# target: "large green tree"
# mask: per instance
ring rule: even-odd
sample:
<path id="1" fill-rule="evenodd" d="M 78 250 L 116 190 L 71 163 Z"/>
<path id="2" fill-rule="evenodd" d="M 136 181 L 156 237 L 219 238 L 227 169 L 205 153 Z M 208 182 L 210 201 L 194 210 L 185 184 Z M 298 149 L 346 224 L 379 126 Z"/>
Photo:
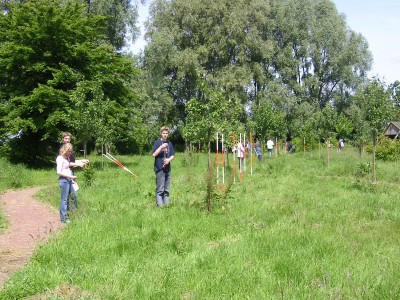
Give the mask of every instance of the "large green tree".
<path id="1" fill-rule="evenodd" d="M 362 115 L 363 124 L 359 128 L 365 131 L 360 133 L 361 136 L 369 136 L 373 144 L 372 158 L 373 164 L 373 171 L 372 178 L 373 182 L 376 182 L 376 143 L 378 135 L 383 132 L 388 123 L 393 118 L 393 101 L 390 96 L 390 90 L 386 88 L 385 84 L 375 77 L 367 83 L 362 90 L 359 91 L 354 97 L 356 102 L 360 108 Z"/>
<path id="2" fill-rule="evenodd" d="M 258 0 L 254 1 L 242 0 L 234 1 L 222 0 L 190 1 L 186 0 L 166 1 L 160 0 L 153 3 L 150 10 L 151 20 L 148 27 L 149 46 L 146 50 L 145 66 L 157 70 L 160 75 L 168 78 L 169 83 L 167 89 L 172 97 L 177 108 L 180 112 L 179 116 L 183 119 L 185 118 L 185 103 L 190 99 L 196 98 L 198 93 L 197 70 L 208 74 L 208 80 L 212 86 L 216 86 L 223 91 L 228 98 L 239 99 L 243 105 L 247 103 L 255 71 L 261 72 L 258 66 L 268 56 L 272 56 L 272 49 L 270 41 L 260 38 L 267 28 L 266 24 L 269 7 L 268 2 Z M 159 55 L 154 55 L 154 51 L 158 51 Z"/>
<path id="3" fill-rule="evenodd" d="M 333 99 L 334 95 L 341 94 L 358 86 L 370 68 L 372 60 L 366 40 L 359 34 L 355 33 L 348 28 L 344 18 L 339 13 L 331 0 L 289 0 L 277 1 L 273 0 L 273 16 L 276 21 L 276 27 L 273 33 L 273 38 L 276 48 L 273 65 L 274 75 L 280 77 L 285 85 L 289 86 L 299 99 L 313 104 L 317 104 L 322 108 Z"/>
<path id="4" fill-rule="evenodd" d="M 116 49 L 120 50 L 130 42 L 135 40 L 139 32 L 139 29 L 136 23 L 138 16 L 138 7 L 139 3 L 143 3 L 147 0 L 67 0 L 62 0 L 58 2 L 65 5 L 69 5 L 72 1 L 78 3 L 85 5 L 87 14 L 97 15 L 105 17 L 105 32 L 110 42 Z M 4 0 L 0 2 L 0 9 L 3 11 L 8 11 L 10 4 L 14 3 L 21 4 L 28 1 L 22 0 Z"/>
<path id="5" fill-rule="evenodd" d="M 251 112 L 251 108 L 257 108 L 263 99 L 270 99 L 270 104 L 280 113 L 284 113 L 290 135 L 297 129 L 291 127 L 296 121 L 296 106 L 306 101 L 315 109 L 323 110 L 327 105 L 334 105 L 334 109 L 340 112 L 350 106 L 349 96 L 363 81 L 372 61 L 366 40 L 349 29 L 343 16 L 339 15 L 334 3 L 329 0 L 241 0 L 234 1 L 220 0 L 154 0 L 151 6 L 147 32 L 149 43 L 145 52 L 144 67 L 166 79 L 164 88 L 173 100 L 180 120 L 186 118 L 185 103 L 190 99 L 195 98 L 198 92 L 196 69 L 206 72 L 212 85 L 217 86 L 230 98 L 239 99 L 243 106 L 243 113 L 240 118 L 240 122 L 247 122 L 247 116 L 257 116 Z M 276 97 L 281 97 L 279 105 L 276 104 Z M 293 107 L 293 95 L 297 100 Z"/>
<path id="6" fill-rule="evenodd" d="M 87 13 L 87 5 L 78 1 L 27 0 L 22 3 L 9 3 L 7 12 L 0 15 L 0 78 L 0 95 L 1 109 L 0 114 L 1 136 L 6 137 L 19 132 L 19 138 L 15 138 L 7 144 L 10 156 L 13 160 L 39 166 L 50 163 L 54 154 L 51 147 L 58 138 L 60 131 L 67 130 L 78 133 L 80 129 L 85 140 L 89 136 L 96 138 L 97 131 L 89 132 L 91 127 L 83 126 L 83 121 L 97 123 L 96 114 L 84 114 L 91 109 L 94 101 L 100 110 L 103 103 L 112 103 L 112 108 L 107 112 L 120 122 L 107 124 L 121 131 L 127 131 L 130 123 L 121 121 L 131 119 L 131 111 L 127 110 L 136 98 L 129 86 L 130 79 L 134 73 L 132 61 L 127 56 L 117 53 L 107 37 L 107 22 L 105 17 Z M 84 121 L 81 114 L 86 115 Z"/>
<path id="7" fill-rule="evenodd" d="M 136 40 L 139 30 L 136 23 L 138 16 L 138 11 L 137 9 L 139 0 L 80 0 L 87 3 L 88 12 L 96 15 L 105 16 L 107 24 L 106 27 L 106 33 L 112 45 L 120 50 L 122 47 L 126 46 L 127 42 Z"/>

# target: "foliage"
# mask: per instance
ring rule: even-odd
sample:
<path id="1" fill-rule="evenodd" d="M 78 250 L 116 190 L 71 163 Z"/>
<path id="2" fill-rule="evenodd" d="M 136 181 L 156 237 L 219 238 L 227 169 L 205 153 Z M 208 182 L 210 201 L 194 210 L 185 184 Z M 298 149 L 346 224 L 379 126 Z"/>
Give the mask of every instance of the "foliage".
<path id="1" fill-rule="evenodd" d="M 397 139 L 394 140 L 386 137 L 382 134 L 380 134 L 377 139 L 376 148 L 376 158 L 385 161 L 395 161 L 399 160 L 400 156 L 400 141 Z M 372 145 L 371 143 L 367 145 L 366 149 L 371 155 L 372 151 Z"/>
<path id="2" fill-rule="evenodd" d="M 274 108 L 273 105 L 263 100 L 259 105 L 253 108 L 255 127 L 256 133 L 264 140 L 270 138 L 274 139 L 276 137 L 286 137 L 287 129 L 285 125 L 285 115 L 281 112 Z"/>
<path id="3" fill-rule="evenodd" d="M 102 0 L 91 1 L 81 0 L 82 3 L 86 3 L 88 13 L 96 15 L 105 16 L 107 21 L 106 29 L 106 33 L 109 41 L 116 49 L 121 50 L 126 44 L 128 42 L 134 41 L 139 33 L 139 29 L 136 24 L 138 16 L 137 8 L 139 0 L 120 0 L 116 1 Z"/>
<path id="4" fill-rule="evenodd" d="M 397 81 L 392 84 L 390 84 L 388 89 L 390 94 L 390 96 L 393 102 L 394 111 L 393 120 L 400 120 L 400 81 Z"/>
<path id="5" fill-rule="evenodd" d="M 354 97 L 360 107 L 363 118 L 362 118 L 364 125 L 359 128 L 366 131 L 360 135 L 362 136 L 370 136 L 372 140 L 372 163 L 373 172 L 372 181 L 376 183 L 376 140 L 379 133 L 383 131 L 393 115 L 393 103 L 389 95 L 389 91 L 380 80 L 375 78 L 375 79 L 369 81 L 363 90 L 359 91 Z"/>
<path id="6" fill-rule="evenodd" d="M 371 137 L 375 138 L 379 133 L 383 131 L 388 123 L 392 117 L 392 112 L 393 104 L 388 93 L 388 89 L 386 89 L 385 85 L 379 79 L 373 78 L 375 79 L 370 80 L 367 85 L 354 96 L 355 101 L 361 109 L 362 114 L 363 114 L 362 118 L 367 125 L 368 130 L 367 132 Z"/>
<path id="7" fill-rule="evenodd" d="M 0 30 L 0 139 L 8 141 L 2 151 L 12 161 L 39 167 L 53 163 L 59 133 L 66 130 L 71 131 L 87 152 L 91 145 L 96 145 L 122 153 L 142 153 L 148 151 L 162 124 L 171 127 L 171 137 L 181 141 L 182 137 L 189 142 L 205 142 L 213 140 L 216 131 L 225 133 L 227 146 L 233 145 L 233 133 L 252 132 L 255 137 L 275 136 L 282 140 L 305 139 L 309 149 L 315 149 L 321 140 L 343 138 L 351 140 L 362 148 L 371 138 L 371 133 L 376 134 L 387 120 L 399 119 L 398 81 L 387 87 L 378 80 L 366 82 L 366 73 L 371 67 L 372 59 L 365 37 L 351 30 L 331 0 L 236 0 L 159 0 L 151 2 L 146 36 L 149 41 L 143 55 L 133 58 L 123 53 L 124 45 L 137 35 L 136 21 L 138 1 L 35 0 L 23 1 L 12 0 L 1 2 Z"/>
<path id="8" fill-rule="evenodd" d="M 53 159 L 54 145 L 60 131 L 80 132 L 75 135 L 85 143 L 90 138 L 99 138 L 105 135 L 92 130 L 100 122 L 99 118 L 104 122 L 108 121 L 113 133 L 118 130 L 128 132 L 140 119 L 134 110 L 126 111 L 133 107 L 136 99 L 128 84 L 134 73 L 132 61 L 126 56 L 117 53 L 109 43 L 107 35 L 107 17 L 94 14 L 88 14 L 86 5 L 79 1 L 33 1 L 19 2 L 13 1 L 7 5 L 7 12 L 0 15 L 0 40 L 0 75 L 2 79 L 0 86 L 0 101 L 2 107 L 0 111 L 1 137 L 6 138 L 20 132 L 20 136 L 9 143 L 7 153 L 11 160 L 34 166 L 49 165 Z M 107 118 L 95 111 L 107 109 Z M 122 136 L 113 134 L 111 141 Z M 110 120 L 110 111 L 115 121 Z M 30 151 L 26 150 L 31 145 Z"/>
<path id="9" fill-rule="evenodd" d="M 138 16 L 137 12 L 137 8 L 139 0 L 131 0 L 133 1 L 123 0 L 114 1 L 102 0 L 91 1 L 85 0 L 60 0 L 56 2 L 64 6 L 71 4 L 71 2 L 84 6 L 87 14 L 104 17 L 106 21 L 105 32 L 111 44 L 116 48 L 120 50 L 129 40 L 134 41 L 136 38 L 139 31 L 136 22 Z M 12 0 L 9 0 L 0 2 L 0 9 L 5 12 L 12 10 L 12 4 L 20 4 L 30 1 Z M 143 2 L 146 0 L 142 0 L 139 2 Z"/>
<path id="10" fill-rule="evenodd" d="M 350 93 L 360 85 L 371 65 L 371 55 L 364 37 L 349 30 L 343 17 L 339 15 L 333 3 L 329 0 L 313 1 L 288 0 L 284 1 L 244 0 L 233 1 L 221 0 L 215 1 L 161 0 L 152 2 L 147 35 L 149 43 L 145 51 L 145 65 L 152 74 L 164 79 L 170 96 L 173 100 L 179 116 L 177 123 L 184 123 L 187 116 L 185 102 L 198 96 L 197 70 L 207 73 L 210 84 L 223 90 L 226 98 L 240 100 L 245 112 L 256 118 L 256 113 L 250 109 L 258 108 L 263 99 L 268 99 L 275 111 L 284 115 L 288 128 L 278 130 L 295 135 L 298 127 L 293 124 L 298 121 L 295 115 L 297 106 L 307 102 L 313 107 L 313 111 L 324 108 L 335 100 L 341 110 L 347 107 Z M 248 119 L 242 116 L 239 121 L 245 123 Z"/>
<path id="11" fill-rule="evenodd" d="M 362 163 L 360 163 L 357 167 L 355 174 L 356 179 L 357 178 L 361 178 L 366 176 L 367 175 L 371 174 L 372 171 L 371 164 L 372 163 L 366 162 Z"/>
<path id="12" fill-rule="evenodd" d="M 351 134 L 354 130 L 354 125 L 348 117 L 342 113 L 338 116 L 335 128 L 336 135 L 338 139 L 342 138 L 343 139 L 347 139 L 351 138 Z"/>
<path id="13" fill-rule="evenodd" d="M 92 165 L 93 164 L 88 164 L 83 170 L 83 175 L 84 185 L 85 187 L 89 187 L 93 185 L 94 184 L 95 176 L 95 171 Z"/>
<path id="14" fill-rule="evenodd" d="M 210 87 L 206 77 L 204 75 L 204 78 L 199 80 L 200 84 L 199 89 L 199 97 L 188 101 L 186 105 L 186 111 L 187 115 L 186 120 L 186 124 L 181 128 L 183 138 L 189 142 L 209 142 L 214 139 L 215 133 L 218 132 L 228 134 L 236 129 L 238 116 L 240 112 L 240 109 L 237 102 L 233 99 L 227 99 L 224 93 L 217 90 L 217 87 Z"/>

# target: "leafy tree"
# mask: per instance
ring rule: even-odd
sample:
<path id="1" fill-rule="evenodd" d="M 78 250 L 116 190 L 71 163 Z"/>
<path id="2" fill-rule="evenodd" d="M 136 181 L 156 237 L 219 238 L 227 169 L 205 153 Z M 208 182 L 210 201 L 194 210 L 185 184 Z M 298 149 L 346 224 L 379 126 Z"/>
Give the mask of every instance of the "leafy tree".
<path id="1" fill-rule="evenodd" d="M 253 108 L 255 127 L 256 133 L 260 135 L 261 138 L 265 139 L 270 138 L 274 139 L 276 137 L 285 137 L 287 132 L 287 128 L 285 122 L 285 115 L 272 106 L 272 104 L 266 101 L 262 101 L 259 105 Z"/>
<path id="2" fill-rule="evenodd" d="M 300 128 L 299 136 L 304 143 L 305 141 L 307 149 L 315 149 L 319 145 L 321 140 L 327 138 L 324 134 L 324 130 L 321 125 L 323 117 L 322 112 L 318 111 L 312 114 L 307 118 L 305 119 L 304 123 Z"/>
<path id="3" fill-rule="evenodd" d="M 318 104 L 322 109 L 333 99 L 336 94 L 342 94 L 357 87 L 363 79 L 370 68 L 372 59 L 366 42 L 364 38 L 348 29 L 343 17 L 339 15 L 333 2 L 329 0 L 287 0 L 283 1 L 270 1 L 273 5 L 272 12 L 276 21 L 276 27 L 274 31 L 274 38 L 276 45 L 276 55 L 272 66 L 275 74 L 292 90 L 301 101 L 307 101 L 313 104 Z"/>
<path id="4" fill-rule="evenodd" d="M 360 156 L 361 157 L 364 148 L 371 139 L 370 134 L 368 128 L 368 124 L 364 118 L 364 114 L 360 106 L 356 105 L 356 103 L 352 103 L 350 107 L 346 109 L 346 113 L 349 117 L 350 120 L 353 125 L 353 130 L 351 134 L 351 138 L 355 145 L 358 147 Z"/>
<path id="5" fill-rule="evenodd" d="M 211 141 L 214 140 L 216 132 L 226 133 L 227 131 L 231 131 L 237 123 L 237 117 L 236 115 L 238 111 L 234 101 L 227 99 L 222 91 L 216 87 L 211 87 L 206 76 L 202 76 L 198 73 L 200 78 L 198 81 L 200 86 L 198 87 L 200 92 L 197 98 L 192 99 L 186 103 L 187 116 L 185 125 L 182 126 L 182 134 L 185 139 L 191 141 L 206 141 L 208 148 L 207 188 L 207 194 L 206 198 L 207 208 L 210 212 L 212 204 L 212 196 L 213 190 L 211 160 Z"/>
<path id="6" fill-rule="evenodd" d="M 202 76 L 199 88 L 201 92 L 197 98 L 194 98 L 187 102 L 186 107 L 187 116 L 186 121 L 181 130 L 182 134 L 186 141 L 193 142 L 201 141 L 208 143 L 208 149 L 210 149 L 210 144 L 214 137 L 216 132 L 225 133 L 225 136 L 229 136 L 239 126 L 238 117 L 242 109 L 234 99 L 227 99 L 223 92 L 215 87 L 211 87 L 207 80 L 206 76 Z M 210 165 L 210 157 L 209 159 L 209 167 Z"/>
<path id="7" fill-rule="evenodd" d="M 364 81 L 366 72 L 371 68 L 371 56 L 364 38 L 348 29 L 344 17 L 339 15 L 334 4 L 329 0 L 251 0 L 239 0 L 235 1 L 221 0 L 157 0 L 151 5 L 147 36 L 149 40 L 148 49 L 145 53 L 145 59 L 151 73 L 163 78 L 166 85 L 159 86 L 163 91 L 167 90 L 176 108 L 178 117 L 177 123 L 186 121 L 185 102 L 196 97 L 199 92 L 196 73 L 197 69 L 207 73 L 209 82 L 214 86 L 220 87 L 228 98 L 239 99 L 243 107 L 240 122 L 244 123 L 248 121 L 248 115 L 253 116 L 252 108 L 257 108 L 264 98 L 280 98 L 279 105 L 273 100 L 273 108 L 284 114 L 291 135 L 299 131 L 295 124 L 300 124 L 296 114 L 301 103 L 307 102 L 313 107 L 312 112 L 318 107 L 322 110 L 328 105 L 333 105 L 340 112 L 349 106 L 349 96 Z"/>
<path id="8" fill-rule="evenodd" d="M 365 121 L 367 126 L 364 127 L 372 140 L 373 144 L 373 182 L 376 182 L 376 144 L 377 136 L 383 131 L 391 117 L 391 114 L 393 110 L 393 105 L 388 91 L 383 83 L 378 79 L 375 78 L 367 83 L 364 89 L 355 95 L 356 101 L 359 105 L 363 114 L 363 118 Z"/>
<path id="9" fill-rule="evenodd" d="M 21 3 L 9 3 L 7 12 L 0 16 L 0 41 L 0 75 L 3 80 L 0 83 L 0 99 L 2 108 L 0 112 L 1 131 L 0 135 L 4 137 L 20 132 L 19 137 L 8 144 L 10 159 L 32 165 L 41 166 L 52 162 L 56 151 L 51 148 L 57 139 L 60 131 L 69 130 L 73 132 L 84 127 L 89 131 L 89 127 L 76 123 L 80 118 L 78 109 L 93 109 L 91 104 L 86 102 L 93 100 L 93 90 L 97 101 L 102 98 L 113 103 L 114 118 L 121 114 L 118 124 L 109 125 L 124 128 L 121 124 L 129 115 L 119 108 L 131 106 L 135 98 L 128 85 L 134 70 L 132 62 L 123 55 L 116 53 L 108 43 L 106 32 L 107 23 L 104 17 L 87 14 L 85 5 L 73 1 L 67 2 L 46 0 L 42 1 L 31 0 Z M 88 139 L 88 132 L 82 132 L 84 141 Z M 89 119 L 93 120 L 96 115 L 88 114 Z M 92 87 L 85 90 L 83 86 Z"/>
<path id="10" fill-rule="evenodd" d="M 79 0 L 82 2 L 87 3 L 87 11 L 92 14 L 106 17 L 106 34 L 111 44 L 117 49 L 121 50 L 129 40 L 134 41 L 139 33 L 139 29 L 136 24 L 138 13 L 137 9 L 138 5 L 138 0 L 86 0 Z"/>
<path id="11" fill-rule="evenodd" d="M 222 89 L 227 98 L 240 100 L 243 106 L 248 100 L 248 94 L 255 71 L 261 77 L 261 69 L 257 66 L 268 54 L 268 49 L 272 49 L 269 42 L 259 38 L 266 29 L 268 6 L 268 2 L 258 0 L 254 1 L 240 0 L 234 2 L 225 0 L 211 1 L 212 0 L 200 1 L 177 0 L 175 1 L 155 1 L 151 7 L 150 13 L 151 17 L 148 27 L 149 49 L 164 49 L 156 58 L 161 64 L 154 63 L 152 70 L 169 79 L 168 89 L 178 110 L 180 119 L 184 122 L 185 116 L 185 103 L 190 99 L 196 98 L 198 93 L 197 70 L 208 74 L 208 80 L 212 86 L 217 86 Z M 146 59 L 154 57 L 153 52 L 146 52 Z M 245 115 L 242 113 L 241 120 L 245 121 Z"/>
<path id="12" fill-rule="evenodd" d="M 338 139 L 343 138 L 343 139 L 347 139 L 351 137 L 351 133 L 353 132 L 354 128 L 353 124 L 349 118 L 345 115 L 344 114 L 340 114 L 337 119 L 337 122 L 335 128 L 336 134 Z"/>
<path id="13" fill-rule="evenodd" d="M 109 41 L 116 49 L 120 50 L 125 46 L 127 41 L 134 41 L 139 33 L 139 29 L 136 23 L 138 16 L 138 7 L 139 3 L 144 3 L 146 0 L 98 0 L 59 0 L 57 2 L 63 5 L 68 5 L 75 2 L 86 7 L 86 14 L 101 16 L 105 18 L 105 33 L 107 36 Z M 8 11 L 10 4 L 22 4 L 29 1 L 21 0 L 5 0 L 0 3 L 0 7 L 2 11 Z"/>
<path id="14" fill-rule="evenodd" d="M 172 128 L 179 122 L 181 110 L 178 109 L 173 100 L 173 96 L 170 92 L 170 79 L 164 73 L 163 69 L 168 65 L 168 61 L 165 57 L 166 52 L 168 57 L 174 55 L 174 47 L 172 47 L 171 38 L 167 32 L 158 31 L 153 38 L 158 41 L 148 45 L 145 49 L 145 54 L 138 63 L 142 70 L 138 80 L 133 84 L 139 92 L 143 101 L 140 109 L 144 118 L 144 123 L 146 124 L 147 136 L 150 138 L 149 143 L 153 140 L 159 137 L 159 130 L 163 125 L 168 125 Z"/>
<path id="15" fill-rule="evenodd" d="M 400 81 L 395 81 L 393 84 L 389 85 L 389 90 L 390 96 L 393 102 L 393 109 L 394 107 L 393 116 L 393 120 L 400 120 Z"/>

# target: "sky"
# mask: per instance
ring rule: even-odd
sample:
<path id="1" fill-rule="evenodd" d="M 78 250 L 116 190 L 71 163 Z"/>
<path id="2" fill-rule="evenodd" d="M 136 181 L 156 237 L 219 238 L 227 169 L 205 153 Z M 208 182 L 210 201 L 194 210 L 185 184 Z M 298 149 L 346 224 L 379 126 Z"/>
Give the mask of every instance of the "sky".
<path id="1" fill-rule="evenodd" d="M 400 0 L 333 0 L 339 13 L 344 15 L 348 26 L 352 30 L 363 35 L 368 42 L 373 58 L 372 70 L 368 73 L 369 77 L 377 76 L 388 84 L 394 83 L 396 80 L 400 80 Z M 139 53 L 145 47 L 146 43 L 143 38 L 143 28 L 142 34 L 130 49 L 135 54 Z M 141 6 L 139 10 L 139 26 L 143 27 L 143 22 L 148 18 L 147 7 Z"/>
<path id="2" fill-rule="evenodd" d="M 363 35 L 367 41 L 374 60 L 371 72 L 369 72 L 369 77 L 376 76 L 382 79 L 388 84 L 393 83 L 397 80 L 400 80 L 400 0 L 333 0 L 340 14 L 345 14 L 347 25 L 354 31 Z"/>

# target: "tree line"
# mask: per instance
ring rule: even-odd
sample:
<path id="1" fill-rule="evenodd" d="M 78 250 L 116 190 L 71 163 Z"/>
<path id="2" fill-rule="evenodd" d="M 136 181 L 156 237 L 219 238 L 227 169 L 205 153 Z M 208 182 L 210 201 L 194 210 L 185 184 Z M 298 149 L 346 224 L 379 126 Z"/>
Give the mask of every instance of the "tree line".
<path id="1" fill-rule="evenodd" d="M 141 55 L 133 56 L 126 51 L 127 44 L 137 36 L 138 3 L 126 0 L 43 0 L 1 1 L 0 30 L 0 137 L 2 141 L 1 154 L 16 162 L 22 162 L 32 166 L 41 166 L 52 163 L 60 132 L 68 130 L 72 132 L 85 149 L 113 148 L 120 153 L 141 153 L 148 150 L 160 127 L 165 124 L 172 128 L 174 140 L 187 142 L 210 142 L 217 131 L 229 136 L 234 132 L 250 132 L 261 140 L 271 137 L 282 139 L 306 139 L 315 142 L 328 138 L 343 138 L 363 144 L 385 127 L 387 121 L 399 119 L 399 82 L 387 84 L 378 78 L 368 79 L 367 74 L 373 62 L 366 39 L 348 27 L 344 16 L 339 14 L 333 2 L 328 0 L 155 0 L 150 2 L 150 15 L 146 25 L 146 38 L 148 43 Z"/>

